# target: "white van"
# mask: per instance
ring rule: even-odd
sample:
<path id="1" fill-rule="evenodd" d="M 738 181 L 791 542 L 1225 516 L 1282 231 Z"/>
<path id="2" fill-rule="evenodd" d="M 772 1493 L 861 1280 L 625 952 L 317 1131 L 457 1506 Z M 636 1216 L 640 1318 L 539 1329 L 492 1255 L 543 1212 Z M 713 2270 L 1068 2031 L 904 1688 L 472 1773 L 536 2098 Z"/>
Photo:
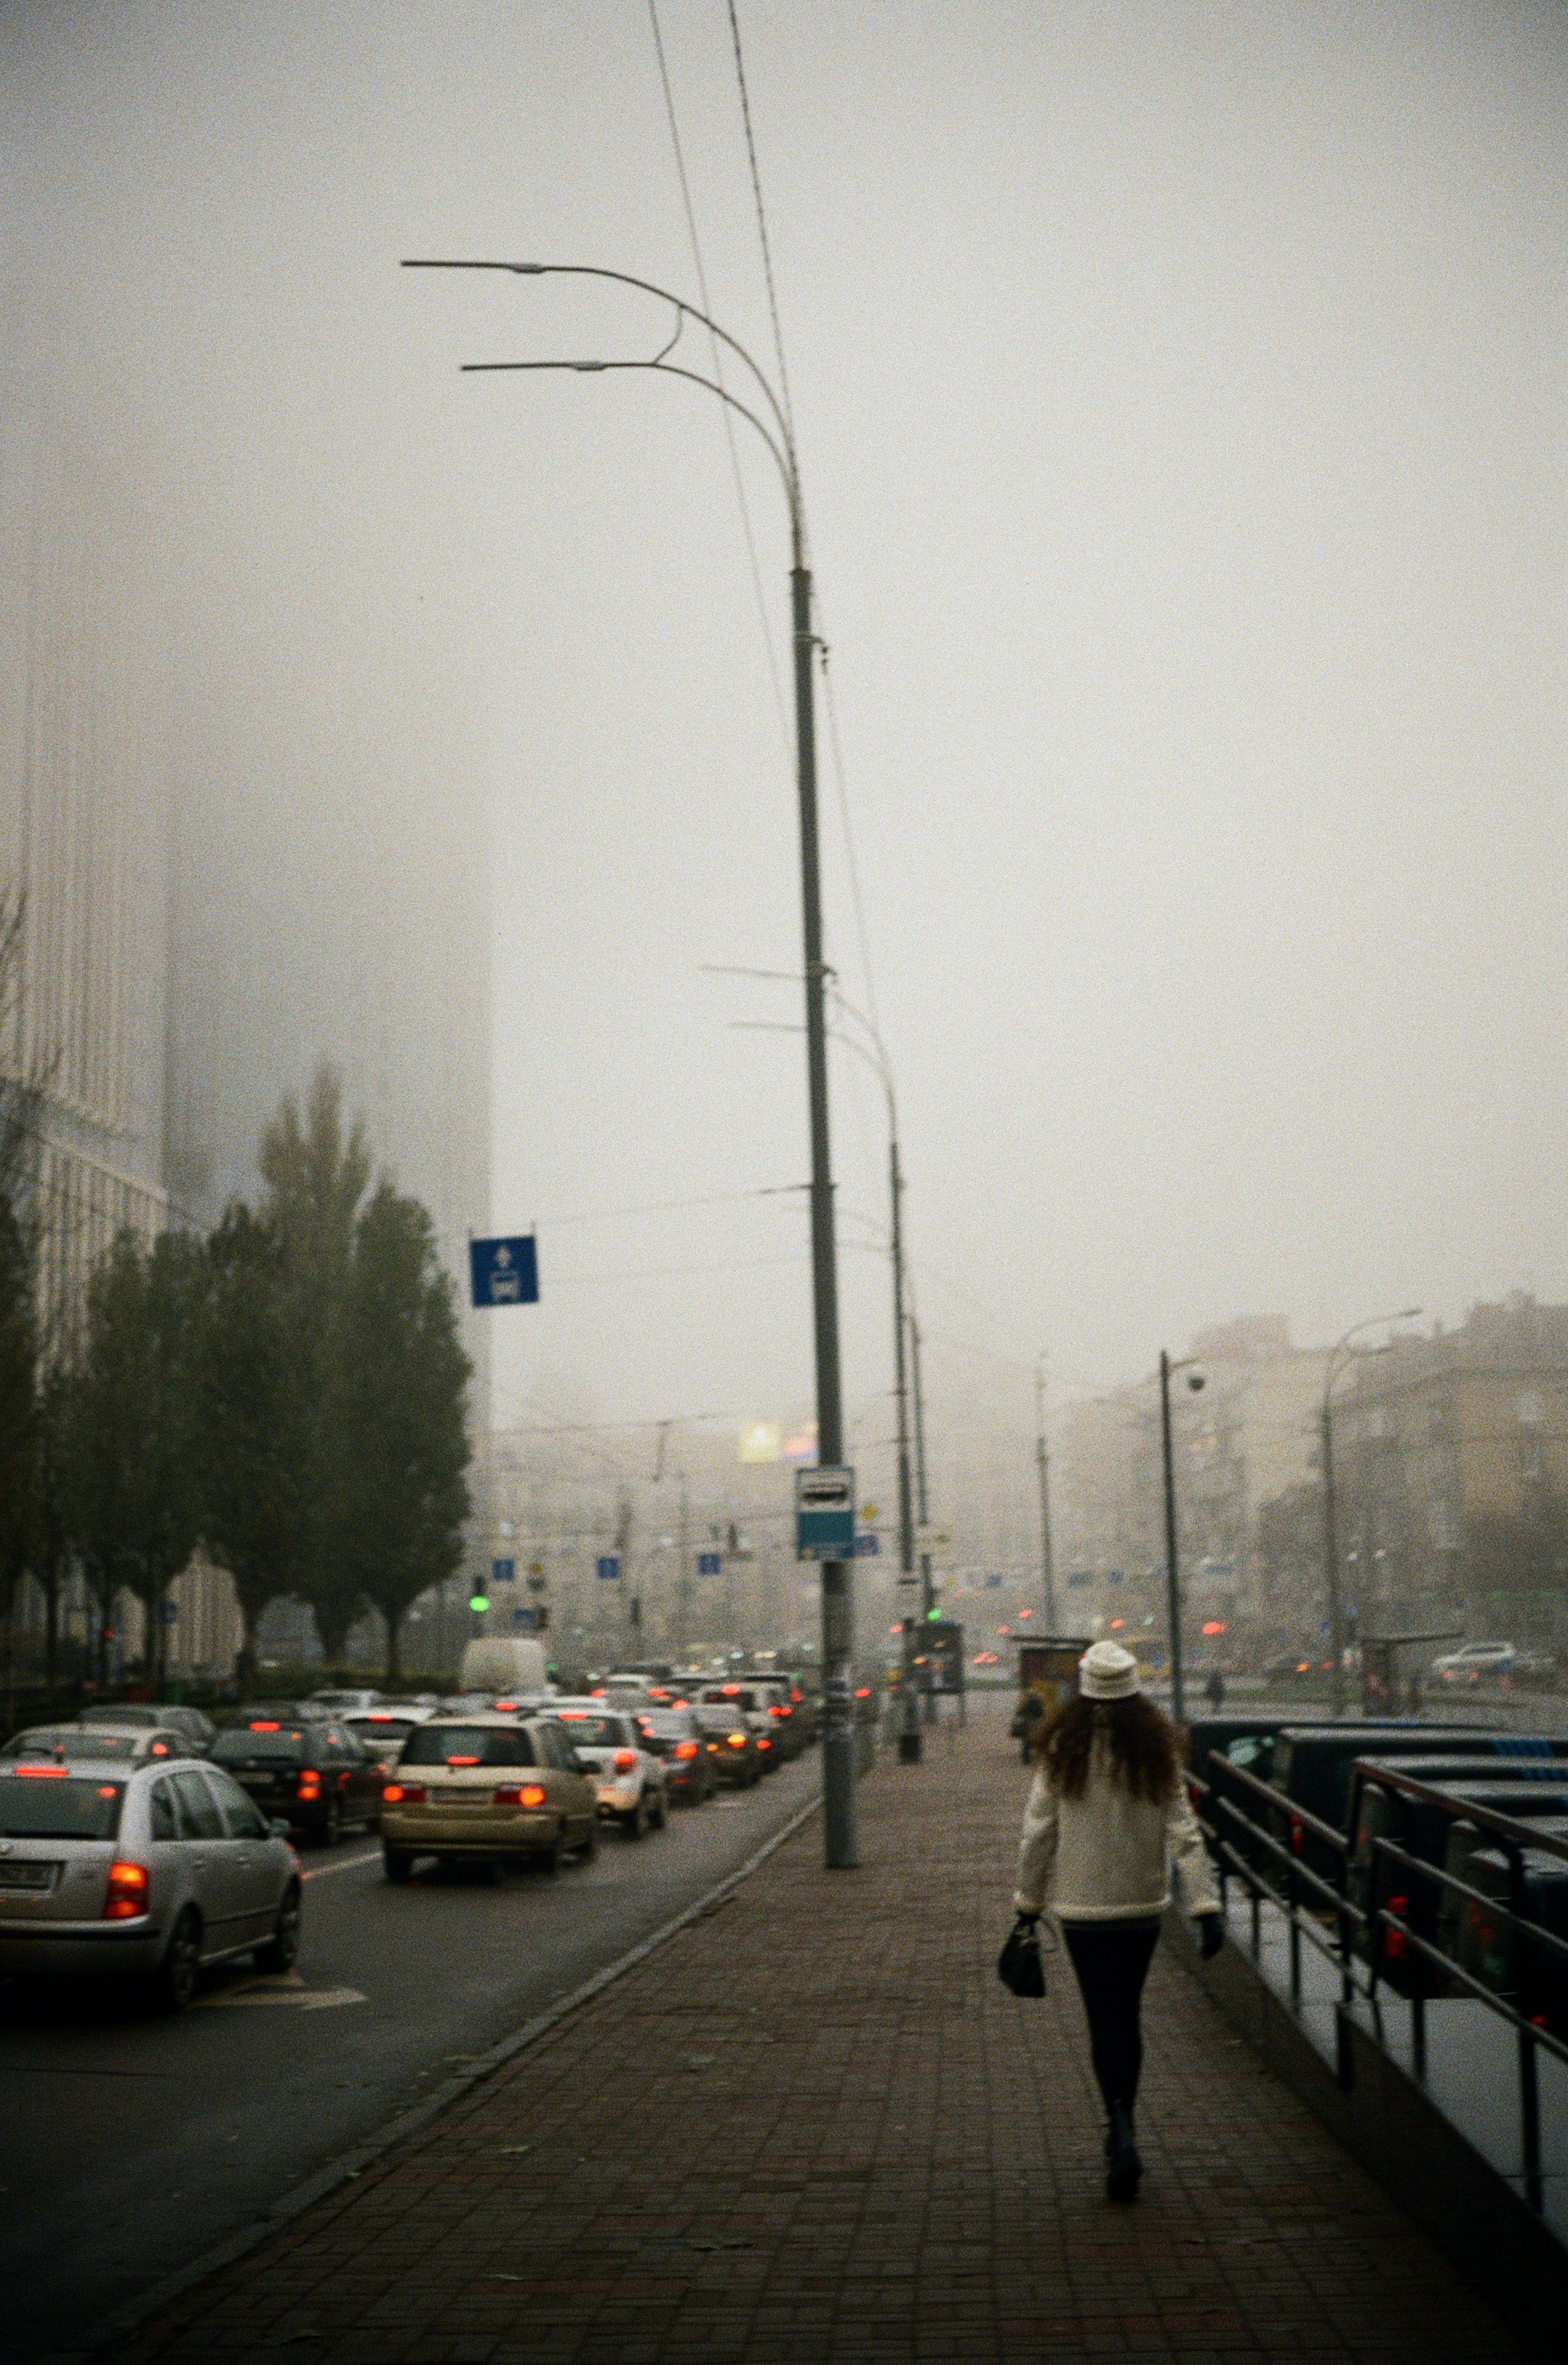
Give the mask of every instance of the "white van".
<path id="1" fill-rule="evenodd" d="M 512 1697 L 527 1694 L 543 1695 L 552 1692 L 543 1644 L 530 1637 L 478 1637 L 465 1645 L 460 1668 L 459 1687 L 462 1692 Z"/>

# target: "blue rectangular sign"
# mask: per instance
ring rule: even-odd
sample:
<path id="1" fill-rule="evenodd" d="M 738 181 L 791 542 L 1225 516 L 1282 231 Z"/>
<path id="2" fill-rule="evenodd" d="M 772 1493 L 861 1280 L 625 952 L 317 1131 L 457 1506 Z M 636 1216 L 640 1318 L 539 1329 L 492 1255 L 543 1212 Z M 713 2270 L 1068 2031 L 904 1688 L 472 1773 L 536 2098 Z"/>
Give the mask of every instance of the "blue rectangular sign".
<path id="1" fill-rule="evenodd" d="M 621 1572 L 621 1562 L 617 1555 L 599 1555 L 596 1563 L 596 1575 L 598 1578 L 609 1581 L 618 1581 Z"/>
<path id="2" fill-rule="evenodd" d="M 498 1585 L 514 1583 L 516 1578 L 516 1564 L 514 1558 L 497 1558 L 492 1560 L 492 1583 Z"/>
<path id="3" fill-rule="evenodd" d="M 722 1574 L 722 1555 L 718 1551 L 700 1552 L 697 1557 L 697 1570 L 700 1576 L 716 1576 Z"/>
<path id="4" fill-rule="evenodd" d="M 477 1308 L 538 1302 L 539 1294 L 535 1237 L 532 1234 L 470 1240 L 469 1249 L 473 1305 Z"/>
<path id="5" fill-rule="evenodd" d="M 871 1557 L 879 1555 L 879 1537 L 872 1531 L 855 1536 L 854 1552 L 856 1557 Z"/>

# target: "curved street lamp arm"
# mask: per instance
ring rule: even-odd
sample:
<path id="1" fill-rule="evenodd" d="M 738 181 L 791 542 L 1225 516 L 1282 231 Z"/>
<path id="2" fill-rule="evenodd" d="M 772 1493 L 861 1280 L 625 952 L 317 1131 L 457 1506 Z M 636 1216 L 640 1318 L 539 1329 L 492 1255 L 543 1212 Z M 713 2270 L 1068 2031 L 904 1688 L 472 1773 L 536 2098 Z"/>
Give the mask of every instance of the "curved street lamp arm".
<path id="1" fill-rule="evenodd" d="M 667 302 L 687 317 L 698 322 L 730 349 L 748 369 L 767 398 L 790 462 L 791 475 L 798 477 L 793 441 L 786 417 L 767 376 L 745 347 L 710 316 L 671 291 L 634 275 L 606 267 L 468 259 L 404 258 L 401 267 L 448 270 L 498 271 L 520 276 L 566 275 L 592 277 L 623 285 Z"/>
<path id="2" fill-rule="evenodd" d="M 857 1054 L 872 1070 L 881 1082 L 888 1104 L 890 1130 L 897 1137 L 896 1103 L 890 1076 L 883 1061 L 867 1046 L 837 1027 L 829 1027 L 826 1031 L 829 1037 Z M 804 1026 L 797 1022 L 734 1020 L 727 1023 L 733 1031 L 786 1032 L 797 1035 L 804 1033 Z"/>
<path id="3" fill-rule="evenodd" d="M 1327 1408 L 1333 1384 L 1345 1365 L 1340 1360 L 1350 1341 L 1366 1330 L 1379 1328 L 1386 1324 L 1417 1318 L 1423 1309 L 1406 1308 L 1387 1316 L 1370 1317 L 1350 1326 L 1335 1343 L 1329 1351 L 1324 1390 L 1323 1402 Z"/>
<path id="4" fill-rule="evenodd" d="M 802 530 L 798 487 L 790 460 L 760 417 L 714 379 L 662 360 L 625 359 L 622 360 L 530 361 L 461 364 L 462 374 L 532 373 L 546 372 L 588 374 L 641 371 L 680 377 L 709 391 L 749 421 L 763 439 L 778 465 L 785 492 L 798 558 Z"/>

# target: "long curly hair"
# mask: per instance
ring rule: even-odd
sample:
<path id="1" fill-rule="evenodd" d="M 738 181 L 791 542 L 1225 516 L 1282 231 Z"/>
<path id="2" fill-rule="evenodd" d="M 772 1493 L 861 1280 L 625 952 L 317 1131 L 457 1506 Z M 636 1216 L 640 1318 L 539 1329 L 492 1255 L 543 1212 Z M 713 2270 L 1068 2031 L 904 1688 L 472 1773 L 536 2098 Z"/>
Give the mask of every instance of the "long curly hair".
<path id="1" fill-rule="evenodd" d="M 1177 1786 L 1184 1755 L 1184 1734 L 1153 1703 L 1138 1693 L 1110 1701 L 1074 1696 L 1036 1728 L 1030 1747 L 1058 1794 L 1075 1800 L 1083 1797 L 1097 1734 L 1106 1736 L 1111 1777 L 1137 1799 L 1161 1805 L 1168 1803 Z"/>

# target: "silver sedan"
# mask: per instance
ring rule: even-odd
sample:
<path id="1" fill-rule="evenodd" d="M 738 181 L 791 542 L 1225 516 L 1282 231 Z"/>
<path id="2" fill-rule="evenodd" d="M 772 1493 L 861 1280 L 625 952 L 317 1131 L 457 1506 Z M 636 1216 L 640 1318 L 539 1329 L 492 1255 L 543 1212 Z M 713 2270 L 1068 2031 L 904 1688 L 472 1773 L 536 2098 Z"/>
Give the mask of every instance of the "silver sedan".
<path id="1" fill-rule="evenodd" d="M 298 1952 L 301 1873 L 283 1826 L 267 1821 L 234 1781 L 218 1768 L 196 1761 L 142 1763 L 70 1754 L 48 1763 L 6 1761 L 0 1765 L 0 1971 L 16 1976 L 101 1976 L 136 1980 L 158 2008 L 178 2012 L 190 2003 L 201 1967 L 249 1952 L 265 1970 L 287 1970 Z"/>

